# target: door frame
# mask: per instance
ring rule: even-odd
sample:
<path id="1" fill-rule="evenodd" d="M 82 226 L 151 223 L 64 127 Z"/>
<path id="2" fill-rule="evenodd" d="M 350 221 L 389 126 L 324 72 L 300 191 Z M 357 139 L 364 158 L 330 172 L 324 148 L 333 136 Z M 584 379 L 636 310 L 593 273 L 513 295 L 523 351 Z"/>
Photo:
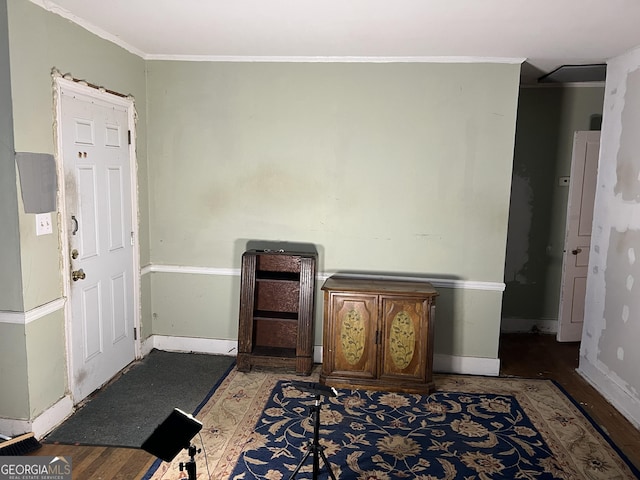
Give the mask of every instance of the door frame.
<path id="1" fill-rule="evenodd" d="M 71 262 L 69 248 L 69 225 L 65 220 L 67 216 L 65 200 L 66 196 L 62 137 L 59 132 L 62 125 L 62 89 L 126 108 L 130 135 L 129 150 L 129 157 L 131 185 L 131 197 L 133 264 L 133 325 L 137 333 L 134 342 L 134 359 L 139 359 L 141 354 L 140 316 L 141 296 L 139 230 L 139 213 L 136 144 L 136 113 L 134 99 L 130 96 L 120 96 L 101 87 L 92 86 L 82 81 L 74 80 L 69 74 L 63 75 L 55 69 L 52 72 L 53 81 L 54 117 L 54 139 L 56 166 L 58 179 L 58 231 L 62 254 L 62 284 L 64 303 L 64 312 L 67 378 L 67 390 L 72 398 L 74 405 L 78 402 L 73 398 L 74 385 L 72 342 L 72 316 L 69 298 L 71 286 Z"/>

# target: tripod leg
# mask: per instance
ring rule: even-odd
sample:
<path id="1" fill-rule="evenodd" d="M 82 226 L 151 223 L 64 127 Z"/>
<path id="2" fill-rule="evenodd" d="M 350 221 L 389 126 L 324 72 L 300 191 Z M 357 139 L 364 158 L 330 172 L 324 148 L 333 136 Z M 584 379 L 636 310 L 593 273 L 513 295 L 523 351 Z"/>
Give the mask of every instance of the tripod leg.
<path id="1" fill-rule="evenodd" d="M 333 473 L 331 467 L 325 454 L 322 448 L 320 448 L 319 451 L 321 457 L 330 476 L 333 480 L 337 480 Z"/>
<path id="2" fill-rule="evenodd" d="M 316 480 L 318 479 L 319 469 L 319 453 L 321 452 L 321 448 L 318 444 L 314 446 L 313 465 L 313 471 L 312 480 Z"/>
<path id="3" fill-rule="evenodd" d="M 312 450 L 310 446 L 305 454 L 290 477 L 289 476 L 289 480 L 293 480 L 311 453 Z"/>

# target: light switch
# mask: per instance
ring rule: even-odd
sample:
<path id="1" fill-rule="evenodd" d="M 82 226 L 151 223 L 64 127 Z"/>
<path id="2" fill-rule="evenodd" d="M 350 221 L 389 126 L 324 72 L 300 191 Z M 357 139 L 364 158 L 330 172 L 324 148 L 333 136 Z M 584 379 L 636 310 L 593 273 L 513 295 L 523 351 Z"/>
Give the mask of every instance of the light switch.
<path id="1" fill-rule="evenodd" d="M 51 234 L 53 230 L 52 227 L 52 222 L 51 213 L 45 213 L 41 214 L 35 214 L 36 222 L 36 235 L 38 236 L 47 234 Z"/>

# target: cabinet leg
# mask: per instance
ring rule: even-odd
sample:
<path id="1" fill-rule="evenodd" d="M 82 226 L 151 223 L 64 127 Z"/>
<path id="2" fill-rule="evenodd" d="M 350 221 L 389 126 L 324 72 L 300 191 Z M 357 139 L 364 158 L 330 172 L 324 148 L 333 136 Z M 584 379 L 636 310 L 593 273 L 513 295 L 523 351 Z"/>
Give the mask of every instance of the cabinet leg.
<path id="1" fill-rule="evenodd" d="M 247 355 L 245 354 L 240 353 L 237 355 L 236 362 L 236 367 L 238 371 L 243 372 L 249 372 L 251 368 L 251 363 Z"/>
<path id="2" fill-rule="evenodd" d="M 313 367 L 313 359 L 310 357 L 296 357 L 296 373 L 300 375 L 310 375 Z"/>

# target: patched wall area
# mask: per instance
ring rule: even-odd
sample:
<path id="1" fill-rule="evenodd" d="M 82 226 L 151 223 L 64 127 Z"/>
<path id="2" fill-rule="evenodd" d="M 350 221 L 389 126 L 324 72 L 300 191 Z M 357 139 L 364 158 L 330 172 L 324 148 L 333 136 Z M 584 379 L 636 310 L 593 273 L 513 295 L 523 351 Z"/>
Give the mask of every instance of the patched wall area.
<path id="1" fill-rule="evenodd" d="M 622 129 L 620 139 L 620 146 L 617 157 L 616 172 L 617 178 L 614 193 L 620 196 L 623 201 L 640 203 L 640 153 L 639 149 L 640 141 L 638 134 L 640 123 L 640 69 L 629 73 L 627 77 L 623 108 L 621 118 Z"/>
<path id="2" fill-rule="evenodd" d="M 640 296 L 638 292 L 640 285 L 640 262 L 637 256 L 640 252 L 640 230 L 617 231 L 613 229 L 610 234 L 607 267 L 604 275 L 606 288 L 604 310 L 604 325 L 599 342 L 600 361 L 607 365 L 612 374 L 624 381 L 634 393 L 639 395 L 634 385 L 640 385 L 640 352 L 638 341 L 640 337 Z"/>
<path id="3" fill-rule="evenodd" d="M 598 176 L 585 307 L 585 318 L 581 349 L 579 371 L 584 376 L 635 425 L 640 426 L 640 351 L 637 346 L 640 336 L 640 258 L 640 134 L 640 47 L 608 62 Z"/>

